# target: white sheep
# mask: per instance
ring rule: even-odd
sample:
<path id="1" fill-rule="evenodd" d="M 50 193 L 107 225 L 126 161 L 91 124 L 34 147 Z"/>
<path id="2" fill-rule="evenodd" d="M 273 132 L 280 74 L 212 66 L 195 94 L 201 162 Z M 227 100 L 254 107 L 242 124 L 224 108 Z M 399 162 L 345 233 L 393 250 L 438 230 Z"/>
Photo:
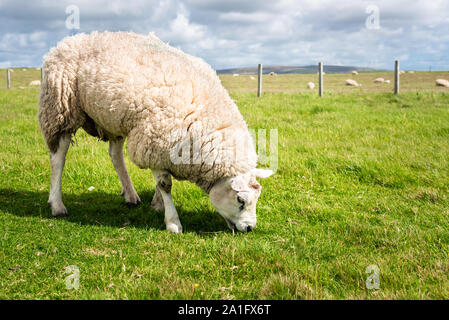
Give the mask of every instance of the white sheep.
<path id="1" fill-rule="evenodd" d="M 354 75 L 358 75 L 358 72 L 355 70 L 353 70 L 352 73 Z"/>
<path id="2" fill-rule="evenodd" d="M 39 86 L 41 85 L 41 81 L 39 80 L 34 80 L 30 82 L 29 85 L 30 86 Z"/>
<path id="3" fill-rule="evenodd" d="M 188 55 L 164 43 L 153 35 L 145 36 L 132 33 L 94 32 L 88 35 L 80 34 L 66 38 L 47 54 L 43 68 L 44 72 L 39 103 L 39 120 L 41 129 L 50 152 L 51 182 L 49 201 L 53 216 L 66 216 L 67 211 L 62 201 L 61 178 L 67 152 L 73 135 L 80 128 L 104 141 L 109 141 L 109 154 L 120 180 L 124 197 L 129 205 L 136 205 L 140 202 L 126 169 L 122 148 L 126 137 L 128 151 L 131 161 L 141 168 L 151 168 L 157 184 L 152 203 L 153 208 L 165 210 L 165 221 L 168 232 L 182 233 L 182 227 L 171 196 L 172 176 L 195 183 L 208 193 L 212 203 L 231 229 L 243 232 L 252 230 L 256 224 L 256 204 L 262 188 L 255 178 L 266 178 L 272 174 L 272 170 L 256 169 L 257 156 L 252 139 L 242 115 L 212 68 L 202 60 Z"/>
<path id="4" fill-rule="evenodd" d="M 310 88 L 311 90 L 315 88 L 315 84 L 312 82 L 308 82 L 307 86 L 309 90 Z"/>
<path id="5" fill-rule="evenodd" d="M 436 86 L 438 86 L 449 87 L 449 81 L 445 79 L 437 79 L 436 82 Z"/>
<path id="6" fill-rule="evenodd" d="M 251 76 L 250 77 L 251 80 L 255 80 L 255 77 Z"/>
<path id="7" fill-rule="evenodd" d="M 346 85 L 351 86 L 361 86 L 354 80 L 350 79 L 346 79 Z"/>
<path id="8" fill-rule="evenodd" d="M 386 80 L 383 82 L 389 84 L 390 82 L 390 80 Z"/>
<path id="9" fill-rule="evenodd" d="M 378 78 L 377 78 L 372 82 L 377 83 L 384 83 L 385 81 L 385 79 L 380 77 Z"/>
<path id="10" fill-rule="evenodd" d="M 275 76 L 278 75 L 274 72 L 270 72 L 269 75 L 271 76 Z"/>
<path id="11" fill-rule="evenodd" d="M 238 77 L 240 75 L 238 73 L 234 73 L 233 75 L 234 77 Z"/>

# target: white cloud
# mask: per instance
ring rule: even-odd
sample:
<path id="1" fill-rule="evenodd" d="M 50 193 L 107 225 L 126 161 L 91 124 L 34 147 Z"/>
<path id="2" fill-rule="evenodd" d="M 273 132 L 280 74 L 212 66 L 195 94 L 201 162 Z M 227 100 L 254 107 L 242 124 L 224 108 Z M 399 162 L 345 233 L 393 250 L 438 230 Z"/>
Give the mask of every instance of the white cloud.
<path id="1" fill-rule="evenodd" d="M 413 69 L 428 69 L 430 63 L 436 68 L 449 69 L 449 32 L 449 2 L 440 0 L 358 1 L 309 0 L 251 1 L 229 0 L 196 0 L 128 1 L 122 0 L 76 1 L 68 0 L 55 2 L 45 1 L 5 1 L 0 1 L 0 65 L 38 66 L 47 50 L 71 32 L 64 27 L 66 6 L 73 3 L 79 6 L 81 32 L 89 32 L 93 30 L 131 30 L 142 33 L 153 31 L 163 40 L 189 53 L 203 58 L 217 68 L 254 65 L 258 63 L 282 65 L 299 65 L 314 64 L 321 59 L 328 64 L 339 64 L 385 68 L 392 68 L 393 60 L 400 57 L 404 68 Z M 367 16 L 366 7 L 372 3 L 379 8 L 380 30 L 366 29 L 365 23 Z"/>

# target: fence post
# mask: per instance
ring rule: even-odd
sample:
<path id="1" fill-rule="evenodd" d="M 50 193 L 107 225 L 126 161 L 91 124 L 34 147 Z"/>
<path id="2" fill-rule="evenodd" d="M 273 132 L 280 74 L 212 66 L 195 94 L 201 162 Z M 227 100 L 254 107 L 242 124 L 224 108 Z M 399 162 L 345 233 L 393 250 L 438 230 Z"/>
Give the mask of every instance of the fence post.
<path id="1" fill-rule="evenodd" d="M 318 66 L 319 72 L 318 70 L 319 76 L 319 96 L 322 97 L 323 97 L 324 93 L 323 73 L 323 63 L 321 62 L 319 62 Z"/>
<path id="2" fill-rule="evenodd" d="M 43 67 L 40 68 L 41 78 L 41 83 L 43 83 L 44 74 L 43 73 Z"/>
<path id="3" fill-rule="evenodd" d="M 7 75 L 7 87 L 9 90 L 11 86 L 10 81 L 10 72 L 9 67 L 6 71 Z"/>
<path id="4" fill-rule="evenodd" d="M 258 64 L 258 86 L 257 97 L 261 97 L 262 91 L 262 64 Z"/>
<path id="5" fill-rule="evenodd" d="M 394 90 L 394 94 L 398 94 L 399 93 L 400 77 L 400 73 L 399 60 L 395 60 L 395 79 Z"/>

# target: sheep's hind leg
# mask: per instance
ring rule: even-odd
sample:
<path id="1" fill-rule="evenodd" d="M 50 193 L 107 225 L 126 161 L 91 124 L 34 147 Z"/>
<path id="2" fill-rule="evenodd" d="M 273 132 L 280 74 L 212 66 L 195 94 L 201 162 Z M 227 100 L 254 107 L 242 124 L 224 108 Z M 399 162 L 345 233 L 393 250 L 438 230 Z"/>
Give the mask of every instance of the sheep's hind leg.
<path id="1" fill-rule="evenodd" d="M 64 168 L 66 155 L 71 141 L 71 134 L 65 134 L 60 137 L 57 150 L 54 152 L 50 152 L 51 176 L 51 181 L 50 192 L 48 202 L 51 207 L 52 211 L 52 215 L 55 217 L 62 217 L 67 216 L 67 211 L 62 201 L 61 181 L 62 177 L 62 173 Z"/>
<path id="2" fill-rule="evenodd" d="M 123 147 L 124 141 L 123 137 L 118 139 L 111 139 L 109 143 L 109 154 L 122 186 L 122 194 L 125 198 L 127 206 L 130 207 L 134 207 L 138 205 L 141 201 L 135 190 L 131 180 L 128 173 L 124 159 L 123 152 Z"/>
<path id="3" fill-rule="evenodd" d="M 165 209 L 165 219 L 166 227 L 169 232 L 178 233 L 182 233 L 182 226 L 180 222 L 179 217 L 173 202 L 171 192 L 172 183 L 171 176 L 167 171 L 159 170 L 152 170 L 154 176 L 157 183 L 157 189 L 159 189 L 160 194 L 162 198 Z"/>

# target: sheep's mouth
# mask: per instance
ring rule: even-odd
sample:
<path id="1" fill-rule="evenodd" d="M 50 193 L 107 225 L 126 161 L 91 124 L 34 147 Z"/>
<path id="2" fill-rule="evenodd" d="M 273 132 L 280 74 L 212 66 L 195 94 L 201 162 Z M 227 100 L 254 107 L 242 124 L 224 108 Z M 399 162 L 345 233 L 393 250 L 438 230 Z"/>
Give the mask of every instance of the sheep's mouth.
<path id="1" fill-rule="evenodd" d="M 225 220 L 227 224 L 229 229 L 234 232 L 238 232 L 238 230 L 236 226 L 236 224 L 229 220 L 225 218 Z"/>

